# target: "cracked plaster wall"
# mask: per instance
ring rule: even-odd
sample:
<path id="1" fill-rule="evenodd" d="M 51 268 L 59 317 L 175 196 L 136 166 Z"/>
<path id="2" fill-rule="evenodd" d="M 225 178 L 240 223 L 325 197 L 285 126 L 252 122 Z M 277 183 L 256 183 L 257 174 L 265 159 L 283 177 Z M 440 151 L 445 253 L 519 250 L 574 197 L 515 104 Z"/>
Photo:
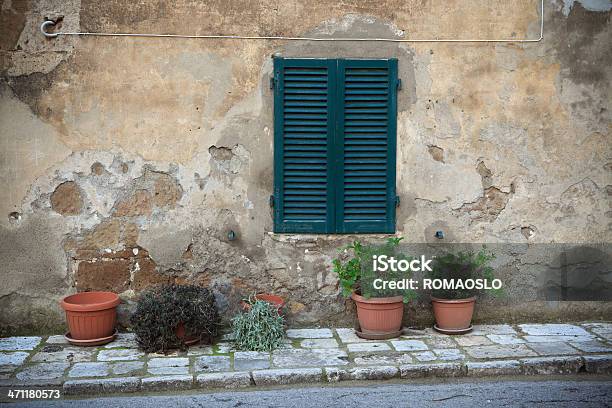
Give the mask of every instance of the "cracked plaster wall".
<path id="1" fill-rule="evenodd" d="M 330 264 L 339 247 L 356 237 L 274 235 L 268 198 L 272 191 L 272 93 L 268 88 L 273 53 L 296 57 L 397 57 L 404 88 L 399 94 L 397 187 L 402 203 L 397 216 L 397 231 L 409 242 L 430 242 L 441 228 L 449 242 L 578 243 L 610 242 L 612 177 L 610 85 L 612 74 L 610 8 L 595 1 L 546 1 L 544 42 L 533 44 L 449 44 L 325 43 L 72 37 L 44 38 L 36 31 L 44 17 L 60 21 L 61 30 L 78 31 L 255 34 L 262 35 L 418 38 L 494 37 L 537 38 L 539 31 L 539 2 L 534 0 L 500 1 L 382 1 L 373 6 L 355 0 L 333 4 L 317 1 L 200 2 L 193 0 L 129 2 L 3 0 L 1 5 L 0 165 L 3 188 L 0 193 L 0 260 L 4 283 L 0 290 L 0 325 L 3 332 L 52 330 L 63 324 L 57 300 L 77 290 L 108 289 L 121 293 L 123 322 L 140 290 L 158 282 L 192 282 L 215 287 L 222 310 L 235 312 L 240 297 L 255 291 L 271 291 L 289 297 L 289 318 L 293 324 L 333 323 L 351 325 L 352 306 L 339 297 Z M 514 301 L 484 301 L 475 318 L 482 321 L 598 317 L 611 315 L 609 302 L 538 302 L 527 288 L 538 280 L 543 262 L 499 269 L 513 286 Z M 431 317 L 422 304 L 407 315 L 411 322 L 429 323 Z M 228 231 L 235 230 L 238 240 L 228 241 Z"/>

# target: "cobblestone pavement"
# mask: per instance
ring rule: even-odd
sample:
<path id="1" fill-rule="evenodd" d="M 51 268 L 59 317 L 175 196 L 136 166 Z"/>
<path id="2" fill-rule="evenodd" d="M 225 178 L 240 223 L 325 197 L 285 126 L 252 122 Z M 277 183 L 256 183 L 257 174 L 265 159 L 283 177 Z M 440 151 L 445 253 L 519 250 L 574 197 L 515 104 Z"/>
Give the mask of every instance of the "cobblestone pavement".
<path id="1" fill-rule="evenodd" d="M 361 339 L 349 328 L 288 329 L 285 346 L 271 353 L 234 350 L 230 336 L 225 336 L 216 345 L 191 347 L 188 351 L 176 351 L 167 355 L 139 352 L 132 333 L 123 333 L 113 342 L 103 346 L 88 348 L 70 346 L 62 336 L 0 338 L 0 386 L 4 388 L 17 387 L 59 387 L 63 393 L 71 395 L 207 388 L 240 388 L 292 384 L 402 378 L 561 374 L 591 373 L 598 374 L 612 374 L 612 323 L 559 324 L 479 325 L 469 334 L 458 336 L 441 335 L 431 329 L 421 330 L 405 329 L 402 337 L 388 341 L 370 341 Z"/>

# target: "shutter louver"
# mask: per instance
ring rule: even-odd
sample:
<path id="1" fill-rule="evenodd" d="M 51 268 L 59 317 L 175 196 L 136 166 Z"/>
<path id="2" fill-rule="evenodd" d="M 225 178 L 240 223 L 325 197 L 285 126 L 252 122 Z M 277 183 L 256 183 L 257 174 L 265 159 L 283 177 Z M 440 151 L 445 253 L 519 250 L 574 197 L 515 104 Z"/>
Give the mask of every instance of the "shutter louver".
<path id="1" fill-rule="evenodd" d="M 339 60 L 338 89 L 340 105 L 338 109 L 339 139 L 341 158 L 338 168 L 339 177 L 338 196 L 336 211 L 336 230 L 342 233 L 368 232 L 373 233 L 395 233 L 395 184 L 397 60 Z"/>
<path id="2" fill-rule="evenodd" d="M 335 81 L 335 62 L 328 60 L 292 60 L 275 58 L 275 164 L 275 232 L 292 232 L 317 233 L 330 232 L 333 228 L 333 201 L 334 193 L 331 183 L 331 168 L 330 161 L 333 144 L 334 125 L 332 104 L 334 95 L 333 88 Z"/>

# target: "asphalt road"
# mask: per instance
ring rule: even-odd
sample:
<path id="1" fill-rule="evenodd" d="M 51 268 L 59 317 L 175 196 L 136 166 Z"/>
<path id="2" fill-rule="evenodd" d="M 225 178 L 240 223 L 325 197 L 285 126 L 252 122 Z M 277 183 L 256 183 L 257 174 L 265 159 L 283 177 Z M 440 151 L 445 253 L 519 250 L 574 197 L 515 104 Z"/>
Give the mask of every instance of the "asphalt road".
<path id="1" fill-rule="evenodd" d="M 612 407 L 612 378 L 597 380 L 589 379 L 551 380 L 481 381 L 419 384 L 411 383 L 392 384 L 388 383 L 380 383 L 376 385 L 320 387 L 274 389 L 270 390 L 211 393 L 179 393 L 172 395 L 148 395 L 109 397 L 75 400 L 41 401 L 11 404 L 6 407 L 85 407 L 90 408 L 123 407 L 155 408 L 210 407 L 370 407 L 378 408 L 391 407 L 513 407 Z"/>

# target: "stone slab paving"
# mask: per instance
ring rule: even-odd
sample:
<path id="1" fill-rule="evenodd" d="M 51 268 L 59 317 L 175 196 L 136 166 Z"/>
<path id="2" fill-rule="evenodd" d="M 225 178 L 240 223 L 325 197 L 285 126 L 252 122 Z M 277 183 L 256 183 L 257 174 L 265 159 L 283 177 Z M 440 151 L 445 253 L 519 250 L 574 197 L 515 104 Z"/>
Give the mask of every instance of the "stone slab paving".
<path id="1" fill-rule="evenodd" d="M 581 372 L 612 375 L 612 322 L 587 322 L 574 324 L 475 325 L 473 331 L 461 336 L 447 336 L 430 329 L 405 329 L 398 339 L 370 341 L 359 338 L 351 328 L 289 329 L 283 347 L 272 352 L 237 351 L 228 334 L 216 345 L 201 345 L 165 354 L 140 352 L 132 333 L 121 333 L 113 343 L 98 347 L 82 348 L 69 345 L 61 335 L 0 338 L 0 387 L 23 386 L 56 386 L 68 395 L 216 388 L 240 388 L 289 384 L 432 377 L 568 374 Z"/>
<path id="2" fill-rule="evenodd" d="M 40 349 L 41 350 L 32 356 L 31 361 L 36 362 L 67 362 L 74 363 L 79 362 L 92 361 L 94 356 L 94 350 L 76 347 L 73 346 L 65 347 L 58 345 L 46 345 Z"/>
<path id="3" fill-rule="evenodd" d="M 132 375 L 139 374 L 144 368 L 144 362 L 140 361 L 131 361 L 127 362 L 117 362 L 111 363 L 110 367 L 111 367 L 112 374 L 117 375 Z"/>
<path id="4" fill-rule="evenodd" d="M 154 375 L 188 375 L 190 370 L 189 366 L 190 362 L 189 358 L 185 357 L 174 357 L 160 358 L 159 357 L 150 359 L 147 364 L 148 373 Z"/>
<path id="5" fill-rule="evenodd" d="M 491 342 L 498 344 L 518 344 L 525 343 L 525 340 L 515 335 L 495 334 L 490 334 L 486 336 Z"/>
<path id="6" fill-rule="evenodd" d="M 304 348 L 335 348 L 339 347 L 337 340 L 333 338 L 322 338 L 320 339 L 306 339 L 301 341 L 300 345 Z"/>
<path id="7" fill-rule="evenodd" d="M 491 340 L 485 336 L 467 334 L 463 336 L 459 336 L 454 340 L 461 346 L 476 346 L 489 345 L 493 344 Z M 496 335 L 499 336 L 504 336 L 502 335 Z"/>
<path id="8" fill-rule="evenodd" d="M 518 326 L 525 334 L 539 336 L 589 336 L 590 334 L 583 328 L 578 326 L 567 324 L 522 324 Z"/>
<path id="9" fill-rule="evenodd" d="M 465 355 L 458 349 L 450 349 L 444 348 L 446 349 L 434 349 L 433 352 L 437 359 L 444 361 L 448 361 L 461 360 L 465 359 Z"/>
<path id="10" fill-rule="evenodd" d="M 511 358 L 522 357 L 537 356 L 537 353 L 526 346 L 521 344 L 517 345 L 513 344 L 511 345 L 493 345 L 487 346 L 467 347 L 464 349 L 467 354 L 476 359 L 494 359 Z"/>
<path id="11" fill-rule="evenodd" d="M 31 337 L 18 337 L 0 338 L 0 350 L 7 351 L 32 350 L 38 346 L 42 340 L 42 338 L 33 336 Z"/>
<path id="12" fill-rule="evenodd" d="M 397 340 L 393 341 L 390 341 L 395 350 L 400 351 L 408 351 L 429 350 L 428 346 L 421 340 Z"/>
<path id="13" fill-rule="evenodd" d="M 446 337 L 441 337 L 435 336 L 437 337 L 429 337 L 424 340 L 426 344 L 433 348 L 453 348 L 457 347 L 457 342 L 454 341 L 450 336 Z"/>
<path id="14" fill-rule="evenodd" d="M 145 354 L 135 349 L 106 349 L 98 351 L 100 352 L 97 355 L 97 361 L 116 361 L 137 360 L 143 357 Z"/>
<path id="15" fill-rule="evenodd" d="M 422 352 L 412 353 L 413 356 L 420 362 L 429 362 L 437 360 L 437 357 L 433 352 L 429 351 L 424 351 Z"/>
<path id="16" fill-rule="evenodd" d="M 239 351 L 234 353 L 234 370 L 239 371 L 244 370 L 248 371 L 253 370 L 265 369 L 269 369 L 271 365 L 271 358 L 270 353 L 265 352 L 251 351 Z"/>
<path id="17" fill-rule="evenodd" d="M 89 363 L 78 363 L 74 364 L 68 373 L 68 377 L 107 377 L 110 373 L 110 365 L 105 362 L 91 362 Z"/>
<path id="18" fill-rule="evenodd" d="M 347 352 L 341 349 L 297 349 L 285 349 L 275 350 L 272 354 L 272 362 L 274 366 L 282 368 L 293 367 L 318 367 L 325 366 L 344 365 L 348 364 L 348 356 Z"/>
<path id="19" fill-rule="evenodd" d="M 194 367 L 196 372 L 217 372 L 230 371 L 231 360 L 230 356 L 202 356 L 195 358 Z"/>
<path id="20" fill-rule="evenodd" d="M 137 344 L 135 340 L 135 333 L 119 333 L 116 339 L 112 342 L 104 346 L 104 348 L 137 348 Z"/>
<path id="21" fill-rule="evenodd" d="M 64 374 L 69 367 L 69 363 L 61 362 L 55 362 L 51 363 L 39 363 L 27 366 L 24 369 L 17 371 L 16 378 L 23 381 L 57 379 L 62 378 Z"/>
<path id="22" fill-rule="evenodd" d="M 321 329 L 291 329 L 287 330 L 286 334 L 288 338 L 295 339 L 317 339 L 332 338 L 333 336 L 332 330 L 327 328 Z"/>
<path id="23" fill-rule="evenodd" d="M 510 335 L 517 334 L 517 331 L 518 330 L 507 324 L 501 324 L 499 325 L 474 325 L 473 329 L 471 333 L 473 335 L 489 335 L 493 334 L 500 335 Z"/>
<path id="24" fill-rule="evenodd" d="M 365 343 L 353 343 L 347 344 L 347 348 L 349 352 L 377 352 L 390 351 L 391 347 L 387 343 L 377 342 L 369 342 Z"/>
<path id="25" fill-rule="evenodd" d="M 610 342 L 612 342 L 612 323 L 586 323 L 582 325 L 582 326 L 589 330 L 601 338 Z"/>
<path id="26" fill-rule="evenodd" d="M 18 366 L 24 363 L 29 356 L 28 352 L 0 352 L 0 367 L 13 366 Z"/>

